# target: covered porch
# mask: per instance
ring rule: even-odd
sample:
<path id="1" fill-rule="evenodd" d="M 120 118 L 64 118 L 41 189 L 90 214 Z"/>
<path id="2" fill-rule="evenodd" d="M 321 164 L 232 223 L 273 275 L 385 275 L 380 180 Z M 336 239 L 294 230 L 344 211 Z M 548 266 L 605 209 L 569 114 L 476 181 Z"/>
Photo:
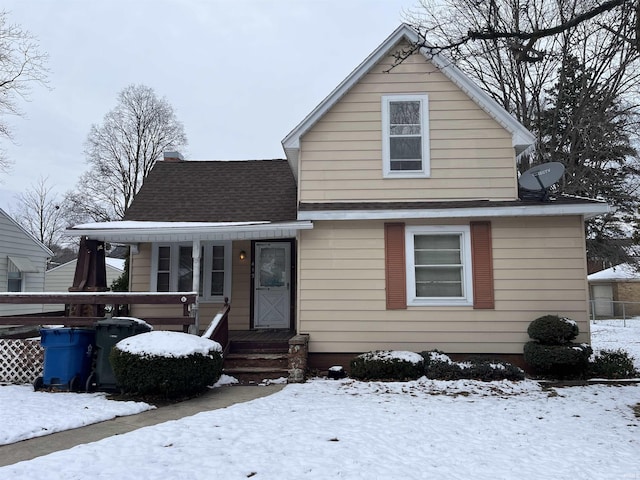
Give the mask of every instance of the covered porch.
<path id="1" fill-rule="evenodd" d="M 229 331 L 279 330 L 296 332 L 296 285 L 297 277 L 296 242 L 298 230 L 313 228 L 311 221 L 275 222 L 167 222 L 122 221 L 79 225 L 68 230 L 69 234 L 99 241 L 128 245 L 130 250 L 129 291 L 155 293 L 185 291 L 198 292 L 196 301 L 191 307 L 192 333 L 202 332 L 227 300 L 233 307 L 229 317 Z M 154 317 L 161 315 L 157 308 L 141 305 L 132 307 L 131 316 Z M 168 307 L 161 313 L 173 316 L 174 312 Z"/>

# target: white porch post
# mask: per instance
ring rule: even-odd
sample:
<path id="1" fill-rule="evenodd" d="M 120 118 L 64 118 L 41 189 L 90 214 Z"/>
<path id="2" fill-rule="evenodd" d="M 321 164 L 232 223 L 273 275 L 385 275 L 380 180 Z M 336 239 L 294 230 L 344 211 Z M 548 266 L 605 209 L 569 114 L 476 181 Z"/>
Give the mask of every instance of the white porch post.
<path id="1" fill-rule="evenodd" d="M 201 244 L 199 239 L 193 240 L 192 253 L 193 264 L 192 279 L 192 290 L 198 293 L 200 284 L 200 273 L 201 251 Z M 196 303 L 192 307 L 192 314 L 195 319 L 192 329 L 195 330 L 190 333 L 199 334 L 199 313 L 198 298 L 196 298 Z"/>

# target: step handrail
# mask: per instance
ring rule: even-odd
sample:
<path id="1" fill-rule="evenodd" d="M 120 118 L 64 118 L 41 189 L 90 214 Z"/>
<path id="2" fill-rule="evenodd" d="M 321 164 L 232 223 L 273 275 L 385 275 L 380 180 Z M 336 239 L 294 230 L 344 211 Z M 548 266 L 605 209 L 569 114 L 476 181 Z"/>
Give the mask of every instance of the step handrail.
<path id="1" fill-rule="evenodd" d="M 214 316 L 207 329 L 201 336 L 203 338 L 208 338 L 217 342 L 223 347 L 223 357 L 228 352 L 229 346 L 229 340 L 228 317 L 230 310 L 230 305 L 228 302 L 228 298 L 225 297 L 225 302 L 221 310 Z"/>

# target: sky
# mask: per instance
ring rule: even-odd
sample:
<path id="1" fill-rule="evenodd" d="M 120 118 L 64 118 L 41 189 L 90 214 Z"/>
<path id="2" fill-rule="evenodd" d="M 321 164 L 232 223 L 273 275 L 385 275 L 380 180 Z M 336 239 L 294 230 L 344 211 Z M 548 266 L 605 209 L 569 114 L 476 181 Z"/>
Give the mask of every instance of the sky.
<path id="1" fill-rule="evenodd" d="M 0 208 L 11 211 L 17 195 L 44 176 L 59 195 L 75 187 L 80 175 L 87 169 L 84 144 L 92 124 L 100 124 L 105 114 L 116 106 L 117 94 L 129 84 L 147 85 L 172 105 L 187 134 L 189 145 L 180 152 L 189 160 L 213 160 L 285 158 L 280 141 L 405 19 L 404 13 L 416 7 L 417 0 L 26 0 L 4 0 L 1 8 L 9 12 L 9 19 L 34 35 L 49 58 L 48 88 L 34 85 L 29 101 L 19 104 L 25 116 L 8 118 L 13 132 L 13 142 L 0 139 L 0 145 L 14 164 L 11 173 L 0 176 Z"/>
<path id="2" fill-rule="evenodd" d="M 291 384 L 273 395 L 144 428 L 0 468 L 0 477 L 16 480 L 95 479 L 260 479 L 414 479 L 535 480 L 547 477 L 556 480 L 637 479 L 640 465 L 640 420 L 633 414 L 640 395 L 640 384 L 545 387 L 530 379 L 521 382 L 437 381 L 424 378 L 408 382 L 360 382 L 349 379 L 335 381 L 315 378 L 303 384 Z M 119 415 L 133 414 L 145 409 L 145 404 L 109 401 L 99 394 L 34 392 L 30 386 L 0 386 L 0 443 L 10 443 L 39 434 L 67 429 Z M 607 320 L 591 325 L 594 350 L 624 348 L 637 358 L 640 353 L 640 319 L 634 318 L 633 324 Z"/>

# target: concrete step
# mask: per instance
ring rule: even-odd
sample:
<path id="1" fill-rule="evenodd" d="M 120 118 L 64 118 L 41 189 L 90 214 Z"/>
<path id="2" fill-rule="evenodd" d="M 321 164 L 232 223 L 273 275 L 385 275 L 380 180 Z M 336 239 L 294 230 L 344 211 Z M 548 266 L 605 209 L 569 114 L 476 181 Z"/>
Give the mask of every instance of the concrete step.
<path id="1" fill-rule="evenodd" d="M 230 353 L 225 356 L 224 361 L 225 368 L 251 367 L 262 368 L 288 368 L 288 354 L 280 353 Z"/>
<path id="2" fill-rule="evenodd" d="M 225 367 L 222 372 L 225 374 L 234 377 L 243 385 L 262 383 L 266 380 L 272 380 L 282 378 L 282 377 L 287 378 L 289 373 L 287 368 L 252 367 L 235 367 L 229 368 Z"/>

